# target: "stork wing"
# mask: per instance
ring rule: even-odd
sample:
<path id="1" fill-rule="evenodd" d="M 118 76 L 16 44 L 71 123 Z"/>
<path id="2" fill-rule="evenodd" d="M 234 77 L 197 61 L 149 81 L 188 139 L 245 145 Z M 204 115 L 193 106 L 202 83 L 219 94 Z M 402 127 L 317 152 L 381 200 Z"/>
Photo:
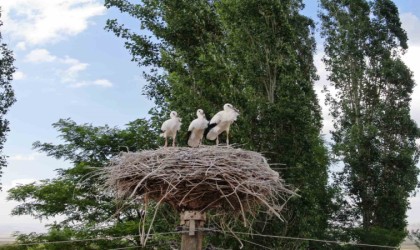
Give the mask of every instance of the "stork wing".
<path id="1" fill-rule="evenodd" d="M 168 127 L 169 120 L 167 120 L 164 122 L 163 123 L 161 127 L 161 130 L 164 131 L 165 131 L 169 128 Z"/>
<path id="2" fill-rule="evenodd" d="M 197 128 L 198 119 L 196 119 L 192 121 L 189 126 L 188 131 L 191 131 L 195 128 Z"/>
<path id="3" fill-rule="evenodd" d="M 210 119 L 210 124 L 216 124 L 220 123 L 222 119 L 222 115 L 224 111 L 219 111 L 216 115 L 215 114 L 211 120 Z"/>
<path id="4" fill-rule="evenodd" d="M 198 147 L 203 136 L 204 130 L 202 129 L 193 129 L 190 133 L 190 135 L 188 141 L 188 145 L 191 147 Z"/>

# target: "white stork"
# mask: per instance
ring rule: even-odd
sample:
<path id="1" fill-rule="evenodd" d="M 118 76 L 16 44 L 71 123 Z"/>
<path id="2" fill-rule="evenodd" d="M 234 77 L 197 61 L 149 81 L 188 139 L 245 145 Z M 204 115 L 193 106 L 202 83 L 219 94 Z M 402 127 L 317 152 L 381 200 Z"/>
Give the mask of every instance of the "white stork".
<path id="1" fill-rule="evenodd" d="M 227 135 L 226 144 L 229 145 L 229 133 L 230 125 L 235 121 L 236 121 L 238 114 L 239 116 L 239 111 L 230 104 L 228 103 L 224 105 L 224 110 L 219 112 L 211 119 L 207 135 L 206 133 L 206 138 L 210 140 L 215 140 L 216 138 L 216 143 L 218 146 L 219 142 L 218 136 L 225 131 Z"/>
<path id="2" fill-rule="evenodd" d="M 171 137 L 173 141 L 172 144 L 173 148 L 175 146 L 175 142 L 177 133 L 178 130 L 179 132 L 182 123 L 181 122 L 181 118 L 179 118 L 177 112 L 173 111 L 171 111 L 169 120 L 167 120 L 162 124 L 161 129 L 163 132 L 163 133 L 159 135 L 165 138 L 165 146 L 166 148 L 168 143 L 167 138 L 170 137 Z"/>
<path id="3" fill-rule="evenodd" d="M 206 119 L 204 111 L 202 109 L 198 109 L 196 113 L 198 118 L 192 121 L 189 126 L 188 131 L 189 134 L 188 139 L 188 145 L 191 147 L 198 147 L 201 143 L 204 133 L 205 130 L 208 126 L 208 120 Z"/>

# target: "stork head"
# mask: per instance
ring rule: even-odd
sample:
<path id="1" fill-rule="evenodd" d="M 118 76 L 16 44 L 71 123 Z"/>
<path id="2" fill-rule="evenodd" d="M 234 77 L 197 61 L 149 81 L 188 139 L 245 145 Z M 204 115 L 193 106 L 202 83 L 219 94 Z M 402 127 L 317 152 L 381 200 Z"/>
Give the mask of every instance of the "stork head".
<path id="1" fill-rule="evenodd" d="M 226 103 L 224 106 L 224 111 L 233 111 L 239 114 L 239 110 L 235 108 L 232 104 Z"/>
<path id="2" fill-rule="evenodd" d="M 198 109 L 196 113 L 197 117 L 205 117 L 205 114 L 203 110 L 202 109 Z"/>
<path id="3" fill-rule="evenodd" d="M 175 111 L 171 111 L 170 116 L 172 118 L 177 118 L 178 116 L 177 112 Z"/>

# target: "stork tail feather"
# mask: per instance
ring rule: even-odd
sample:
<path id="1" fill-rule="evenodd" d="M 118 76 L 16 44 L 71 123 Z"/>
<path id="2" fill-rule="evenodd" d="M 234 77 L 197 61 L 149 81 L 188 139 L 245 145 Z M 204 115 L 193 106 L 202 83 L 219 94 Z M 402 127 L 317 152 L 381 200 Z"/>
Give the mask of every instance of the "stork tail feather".
<path id="1" fill-rule="evenodd" d="M 211 123 L 213 124 L 209 124 L 207 128 L 205 129 L 204 133 L 204 137 L 208 139 L 209 139 L 207 135 L 209 134 L 210 130 L 216 126 L 218 125 L 215 123 Z M 213 140 L 215 139 L 211 139 L 209 140 Z"/>
<path id="2" fill-rule="evenodd" d="M 197 138 L 191 138 L 188 140 L 188 144 L 189 146 L 195 148 L 193 147 L 198 147 L 200 143 L 200 140 Z"/>
<path id="3" fill-rule="evenodd" d="M 211 129 L 213 130 L 210 130 L 206 136 L 207 139 L 210 140 L 215 140 L 219 134 L 217 132 L 215 129 Z"/>

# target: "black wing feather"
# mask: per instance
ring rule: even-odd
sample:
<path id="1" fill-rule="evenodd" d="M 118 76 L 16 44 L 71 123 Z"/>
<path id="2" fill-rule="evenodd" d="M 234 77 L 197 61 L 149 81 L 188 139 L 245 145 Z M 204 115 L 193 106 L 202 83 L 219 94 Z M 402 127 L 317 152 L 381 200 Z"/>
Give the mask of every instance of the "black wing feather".
<path id="1" fill-rule="evenodd" d="M 188 131 L 186 135 L 186 143 L 188 146 L 188 141 L 192 132 L 193 131 Z"/>
<path id="2" fill-rule="evenodd" d="M 206 138 L 209 131 L 216 126 L 217 126 L 217 123 L 213 123 L 211 124 L 209 123 L 207 128 L 205 129 L 204 134 L 204 138 Z"/>

